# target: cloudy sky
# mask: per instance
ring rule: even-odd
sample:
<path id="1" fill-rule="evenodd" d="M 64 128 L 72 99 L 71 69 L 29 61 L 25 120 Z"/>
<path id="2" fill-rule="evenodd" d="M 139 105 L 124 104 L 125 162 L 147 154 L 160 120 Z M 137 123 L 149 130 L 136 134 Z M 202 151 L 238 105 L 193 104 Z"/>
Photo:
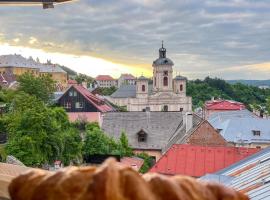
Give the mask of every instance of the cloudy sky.
<path id="1" fill-rule="evenodd" d="M 49 59 L 60 64 L 63 64 L 79 72 L 94 76 L 98 74 L 111 74 L 116 77 L 121 73 L 130 72 L 137 76 L 142 74 L 151 76 L 153 60 L 158 56 L 158 50 L 163 39 L 167 50 L 167 54 L 175 63 L 175 74 L 183 74 L 191 79 L 198 78 L 203 78 L 207 75 L 220 77 L 226 79 L 270 79 L 270 0 L 265 0 L 79 0 L 72 3 L 58 5 L 53 9 L 44 10 L 39 6 L 0 6 L 0 54 L 18 53 L 27 56 L 38 57 L 43 61 Z"/>

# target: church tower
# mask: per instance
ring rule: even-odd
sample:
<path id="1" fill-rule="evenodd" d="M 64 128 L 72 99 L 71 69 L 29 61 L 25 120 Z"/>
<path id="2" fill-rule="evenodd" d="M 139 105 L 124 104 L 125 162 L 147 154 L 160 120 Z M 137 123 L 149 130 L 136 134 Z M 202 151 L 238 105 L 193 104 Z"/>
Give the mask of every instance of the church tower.
<path id="1" fill-rule="evenodd" d="M 136 98 L 147 98 L 148 96 L 148 79 L 146 78 L 147 77 L 141 76 L 137 79 L 136 84 Z"/>
<path id="2" fill-rule="evenodd" d="M 162 91 L 165 92 L 169 92 L 173 91 L 173 70 L 172 68 L 174 64 L 170 59 L 166 57 L 166 48 L 164 48 L 163 44 L 163 40 L 162 42 L 162 46 L 159 50 L 159 58 L 154 61 L 152 67 L 153 65 L 153 90 L 154 92 L 158 92 Z"/>

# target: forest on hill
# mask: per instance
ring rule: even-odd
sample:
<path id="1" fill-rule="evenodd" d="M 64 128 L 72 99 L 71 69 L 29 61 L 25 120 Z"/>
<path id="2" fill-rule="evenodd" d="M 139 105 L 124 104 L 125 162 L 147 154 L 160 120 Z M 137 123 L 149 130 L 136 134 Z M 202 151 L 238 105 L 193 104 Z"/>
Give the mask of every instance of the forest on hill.
<path id="1" fill-rule="evenodd" d="M 205 101 L 209 100 L 213 97 L 218 98 L 238 101 L 243 103 L 250 109 L 257 106 L 264 107 L 270 111 L 270 89 L 261 89 L 257 87 L 240 83 L 230 84 L 224 80 L 217 78 L 213 78 L 207 77 L 203 80 L 196 80 L 188 81 L 187 88 L 187 95 L 192 96 L 193 102 L 193 108 L 202 107 Z"/>

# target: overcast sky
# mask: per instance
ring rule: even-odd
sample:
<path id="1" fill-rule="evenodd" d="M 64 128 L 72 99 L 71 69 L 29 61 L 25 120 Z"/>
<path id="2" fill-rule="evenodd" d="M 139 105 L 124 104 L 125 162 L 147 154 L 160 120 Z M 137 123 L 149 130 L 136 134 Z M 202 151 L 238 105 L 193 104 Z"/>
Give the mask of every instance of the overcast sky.
<path id="1" fill-rule="evenodd" d="M 110 73 L 117 77 L 120 73 L 131 72 L 138 76 L 142 73 L 150 76 L 152 72 L 152 61 L 157 58 L 162 39 L 167 49 L 167 54 L 175 63 L 175 72 L 186 76 L 191 79 L 198 78 L 203 78 L 207 75 L 220 77 L 226 79 L 270 79 L 270 0 L 264 0 L 80 0 L 72 3 L 58 5 L 53 9 L 43 10 L 41 6 L 0 6 L 0 54 L 17 53 L 34 57 L 38 56 L 43 60 L 49 59 L 79 71 L 93 76 Z"/>

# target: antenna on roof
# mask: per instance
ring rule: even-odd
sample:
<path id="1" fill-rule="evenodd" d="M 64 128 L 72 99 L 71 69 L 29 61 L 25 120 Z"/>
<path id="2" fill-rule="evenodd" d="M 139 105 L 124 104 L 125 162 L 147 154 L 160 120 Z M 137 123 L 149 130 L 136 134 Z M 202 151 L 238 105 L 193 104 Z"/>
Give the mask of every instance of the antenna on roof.
<path id="1" fill-rule="evenodd" d="M 162 39 L 162 47 L 163 49 L 163 45 L 164 41 Z"/>

